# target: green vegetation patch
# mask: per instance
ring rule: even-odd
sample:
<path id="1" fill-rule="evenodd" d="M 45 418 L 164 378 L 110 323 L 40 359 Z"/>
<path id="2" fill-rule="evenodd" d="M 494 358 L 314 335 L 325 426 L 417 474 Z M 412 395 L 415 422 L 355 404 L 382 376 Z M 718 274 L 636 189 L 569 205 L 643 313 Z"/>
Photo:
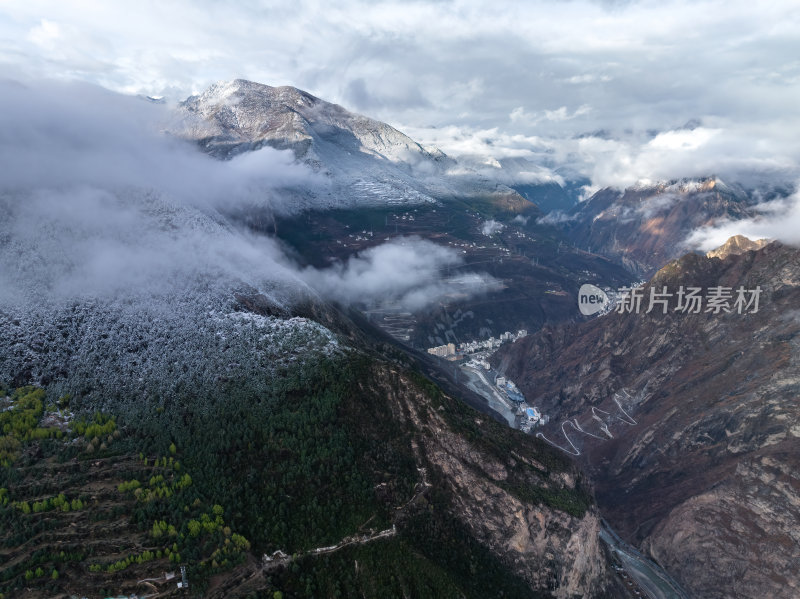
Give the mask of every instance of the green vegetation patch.
<path id="1" fill-rule="evenodd" d="M 0 414 L 0 467 L 8 467 L 18 458 L 21 448 L 30 441 L 51 438 L 60 438 L 63 433 L 57 427 L 45 428 L 38 427 L 45 410 L 44 406 L 45 390 L 29 386 L 17 389 L 10 395 L 10 405 L 5 407 Z"/>

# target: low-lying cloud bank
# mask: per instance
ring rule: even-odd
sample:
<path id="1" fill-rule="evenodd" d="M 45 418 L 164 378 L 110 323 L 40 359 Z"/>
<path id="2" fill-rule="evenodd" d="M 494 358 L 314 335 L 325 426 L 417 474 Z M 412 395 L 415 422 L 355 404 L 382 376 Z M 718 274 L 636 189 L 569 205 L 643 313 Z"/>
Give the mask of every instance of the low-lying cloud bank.
<path id="1" fill-rule="evenodd" d="M 292 153 L 268 148 L 243 155 L 227 162 L 213 160 L 188 143 L 164 133 L 173 117 L 169 106 L 151 102 L 142 98 L 117 94 L 88 84 L 41 81 L 21 83 L 0 79 L 0 161 L 3 165 L 0 187 L 3 191 L 90 186 L 105 189 L 138 188 L 155 190 L 182 204 L 204 207 L 224 207 L 227 202 L 265 201 L 270 189 L 314 182 L 314 178 L 307 168 L 294 163 Z"/>
<path id="2" fill-rule="evenodd" d="M 608 187 L 622 190 L 635 185 L 644 185 L 688 178 L 703 178 L 716 175 L 727 181 L 739 183 L 751 189 L 793 183 L 800 175 L 800 149 L 795 142 L 796 132 L 773 123 L 741 123 L 708 117 L 702 125 L 695 123 L 658 130 L 633 130 L 613 132 L 601 129 L 603 123 L 594 124 L 588 133 L 544 136 L 509 134 L 497 128 L 487 130 L 473 129 L 467 126 L 430 129 L 412 129 L 411 134 L 423 143 L 436 146 L 458 159 L 465 157 L 468 163 L 482 174 L 509 185 L 556 183 L 563 186 L 566 180 L 588 180 L 580 199 L 585 199 L 597 190 Z"/>
<path id="3" fill-rule="evenodd" d="M 309 170 L 293 163 L 291 154 L 267 148 L 226 162 L 214 160 L 192 146 L 161 132 L 169 117 L 168 109 L 139 98 L 115 94 L 90 85 L 2 81 L 0 85 L 0 208 L 0 302 L 61 302 L 79 298 L 170 295 L 204 278 L 210 281 L 241 281 L 261 288 L 268 281 L 297 282 L 275 243 L 233 230 L 221 214 L 238 205 L 268 206 L 278 197 L 277 188 L 315 181 Z"/>
<path id="4" fill-rule="evenodd" d="M 764 203 L 755 207 L 759 213 L 756 217 L 735 221 L 728 220 L 711 227 L 699 229 L 691 234 L 686 243 L 690 247 L 694 247 L 706 251 L 717 248 L 733 235 L 743 235 L 755 240 L 763 238 L 776 239 L 790 245 L 800 246 L 800 193 L 796 193 L 788 198 Z"/>
<path id="5" fill-rule="evenodd" d="M 189 293 L 209 293 L 220 296 L 243 284 L 257 289 L 281 305 L 315 293 L 344 303 L 391 301 L 413 311 L 457 293 L 470 294 L 484 290 L 493 280 L 480 275 L 448 277 L 444 270 L 461 264 L 454 250 L 412 237 L 392 240 L 326 270 L 302 269 L 293 264 L 276 241 L 238 229 L 224 216 L 228 211 L 254 208 L 268 210 L 280 208 L 283 187 L 309 188 L 320 184 L 315 174 L 295 161 L 290 153 L 266 148 L 224 162 L 208 157 L 195 147 L 162 132 L 172 115 L 168 108 L 137 97 L 124 96 L 83 84 L 0 81 L 0 266 L 0 309 L 71 303 L 92 298 L 138 302 Z"/>
<path id="6" fill-rule="evenodd" d="M 455 250 L 417 237 L 400 237 L 366 250 L 344 262 L 327 269 L 306 268 L 302 273 L 302 278 L 324 295 L 344 303 L 370 305 L 381 303 L 410 311 L 415 311 L 455 295 L 472 295 L 486 291 L 499 283 L 488 275 L 473 273 L 451 275 L 451 269 L 462 265 L 462 259 Z"/>

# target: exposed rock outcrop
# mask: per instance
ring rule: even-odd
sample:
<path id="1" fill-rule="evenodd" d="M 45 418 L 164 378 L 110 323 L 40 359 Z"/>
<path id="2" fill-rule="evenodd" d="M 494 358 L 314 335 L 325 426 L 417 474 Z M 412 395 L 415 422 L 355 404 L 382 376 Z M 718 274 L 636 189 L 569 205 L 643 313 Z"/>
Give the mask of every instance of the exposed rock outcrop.
<path id="1" fill-rule="evenodd" d="M 501 435 L 511 437 L 507 453 L 481 439 L 495 439 L 500 425 L 474 412 L 467 412 L 450 398 L 444 397 L 447 407 L 435 406 L 427 396 L 413 391 L 396 392 L 411 387 L 402 383 L 402 375 L 385 371 L 382 386 L 392 405 L 395 418 L 411 424 L 421 434 L 415 447 L 420 466 L 429 469 L 437 485 L 446 487 L 454 499 L 451 510 L 474 536 L 536 590 L 547 591 L 560 598 L 602 596 L 609 584 L 609 570 L 599 537 L 600 523 L 597 511 L 588 506 L 588 498 L 580 474 L 569 462 L 542 443 L 513 430 L 500 430 Z M 567 511 L 547 505 L 548 498 L 563 498 Z M 587 504 L 582 509 L 566 502 L 572 496 L 585 498 Z M 545 500 L 538 502 L 528 499 L 538 491 Z"/>
<path id="2" fill-rule="evenodd" d="M 722 246 L 706 253 L 707 257 L 712 258 L 716 257 L 722 259 L 730 255 L 738 255 L 753 250 L 757 250 L 770 243 L 771 240 L 765 239 L 752 240 L 742 235 L 734 235 L 727 240 Z"/>

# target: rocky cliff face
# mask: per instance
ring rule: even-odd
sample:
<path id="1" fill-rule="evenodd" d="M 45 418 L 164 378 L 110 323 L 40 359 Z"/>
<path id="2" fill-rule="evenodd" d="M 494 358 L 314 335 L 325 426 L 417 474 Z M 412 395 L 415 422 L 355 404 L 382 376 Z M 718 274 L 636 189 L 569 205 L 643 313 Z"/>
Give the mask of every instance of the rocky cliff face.
<path id="1" fill-rule="evenodd" d="M 535 590 L 549 592 L 556 597 L 601 597 L 611 583 L 609 571 L 599 538 L 599 514 L 593 509 L 581 475 L 572 464 L 543 443 L 500 425 L 488 418 L 459 406 L 456 401 L 446 396 L 435 399 L 414 390 L 402 374 L 384 369 L 377 392 L 386 395 L 392 407 L 394 418 L 418 431 L 413 445 L 418 463 L 434 486 L 446 490 L 452 498 L 450 509 L 460 522 L 483 544 Z"/>
<path id="2" fill-rule="evenodd" d="M 642 313 L 613 313 L 570 327 L 547 329 L 498 352 L 497 363 L 552 420 L 542 432 L 550 441 L 579 456 L 596 484 L 600 508 L 622 535 L 649 552 L 698 597 L 795 597 L 800 589 L 800 540 L 796 525 L 800 515 L 799 439 L 800 343 L 800 251 L 774 243 L 759 250 L 720 259 L 689 255 L 666 266 L 644 287 Z M 675 312 L 675 296 L 666 315 L 659 304 L 650 314 L 645 314 L 651 289 L 660 294 L 665 286 L 675 294 L 680 286 L 715 287 L 762 289 L 759 311 L 704 312 L 694 314 Z"/>
<path id="3" fill-rule="evenodd" d="M 743 190 L 731 187 L 714 178 L 701 181 L 693 181 L 630 189 L 623 192 L 610 189 L 602 190 L 572 210 L 568 230 L 571 240 L 578 246 L 619 260 L 633 273 L 648 277 L 670 260 L 677 258 L 690 249 L 684 243 L 691 232 L 703 226 L 709 226 L 724 218 L 739 219 L 749 214 L 750 201 Z"/>

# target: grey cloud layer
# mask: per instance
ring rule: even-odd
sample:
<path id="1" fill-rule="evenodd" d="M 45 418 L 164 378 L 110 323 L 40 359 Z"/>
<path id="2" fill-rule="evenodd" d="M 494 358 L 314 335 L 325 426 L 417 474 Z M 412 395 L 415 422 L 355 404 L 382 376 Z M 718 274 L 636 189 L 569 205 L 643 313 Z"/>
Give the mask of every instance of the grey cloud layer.
<path id="1" fill-rule="evenodd" d="M 275 85 L 290 84 L 393 124 L 422 143 L 436 145 L 454 156 L 469 156 L 482 173 L 504 182 L 589 181 L 583 195 L 605 186 L 624 187 L 640 182 L 717 175 L 726 180 L 756 187 L 800 180 L 800 35 L 800 8 L 794 0 L 760 3 L 743 0 L 593 2 L 589 0 L 484 3 L 477 0 L 367 2 L 354 0 L 333 3 L 314 0 L 269 3 L 163 2 L 112 3 L 88 0 L 77 11 L 72 2 L 5 1 L 0 19 L 0 63 L 19 77 L 43 75 L 93 82 L 112 89 L 182 99 L 218 80 L 241 77 Z M 499 159 L 517 159 L 515 172 L 500 168 Z M 26 172 L 16 167 L 13 156 L 1 156 L 11 172 Z M 160 160 L 143 167 L 150 178 L 159 171 Z M 109 165 L 107 176 L 127 176 Z M 208 189 L 197 184 L 195 194 L 202 196 Z M 258 161 L 270 156 L 255 154 L 247 159 Z M 57 161 L 47 170 L 58 173 Z M 181 189 L 191 188 L 190 177 Z"/>
<path id="2" fill-rule="evenodd" d="M 282 253 L 270 240 L 252 238 L 229 228 L 219 211 L 237 203 L 268 203 L 276 186 L 299 183 L 311 173 L 291 163 L 288 154 L 266 149 L 240 160 L 218 162 L 159 131 L 167 115 L 162 107 L 86 85 L 42 83 L 24 85 L 5 81 L 0 86 L 0 214 L 0 298 L 8 302 L 55 302 L 85 297 L 138 297 L 144 294 L 168 296 L 206 279 L 206 287 L 240 281 L 260 287 L 279 281 L 297 291 L 303 286 L 283 263 Z"/>
<path id="3" fill-rule="evenodd" d="M 527 156 L 543 167 L 567 164 L 592 180 L 593 187 L 630 185 L 631 181 L 717 174 L 738 180 L 766 170 L 772 177 L 797 172 L 800 81 L 800 12 L 795 1 L 765 3 L 679 0 L 627 2 L 555 1 L 488 3 L 471 0 L 436 2 L 323 2 L 316 0 L 271 3 L 145 2 L 134 5 L 90 1 L 79 11 L 69 4 L 31 1 L 4 3 L 5 17 L 0 17 L 0 60 L 27 72 L 74 77 L 122 90 L 183 98 L 217 80 L 240 76 L 272 84 L 291 84 L 377 117 L 454 153 L 472 153 L 499 158 L 510 155 Z M 702 130 L 685 144 L 657 138 L 657 133 L 679 135 L 680 127 L 691 121 L 702 122 Z"/>
<path id="4" fill-rule="evenodd" d="M 33 187 L 58 187 L 90 184 L 105 188 L 139 187 L 155 189 L 183 202 L 198 205 L 222 205 L 230 195 L 241 201 L 245 197 L 256 200 L 264 197 L 264 191 L 272 188 L 310 182 L 313 178 L 308 170 L 294 164 L 291 152 L 266 151 L 250 153 L 226 163 L 210 159 L 188 144 L 163 133 L 173 117 L 168 106 L 151 103 L 140 98 L 121 95 L 90 85 L 75 83 L 33 82 L 22 84 L 7 80 L 0 83 L 0 160 L 4 166 L 1 183 L 4 189 L 29 189 Z"/>

